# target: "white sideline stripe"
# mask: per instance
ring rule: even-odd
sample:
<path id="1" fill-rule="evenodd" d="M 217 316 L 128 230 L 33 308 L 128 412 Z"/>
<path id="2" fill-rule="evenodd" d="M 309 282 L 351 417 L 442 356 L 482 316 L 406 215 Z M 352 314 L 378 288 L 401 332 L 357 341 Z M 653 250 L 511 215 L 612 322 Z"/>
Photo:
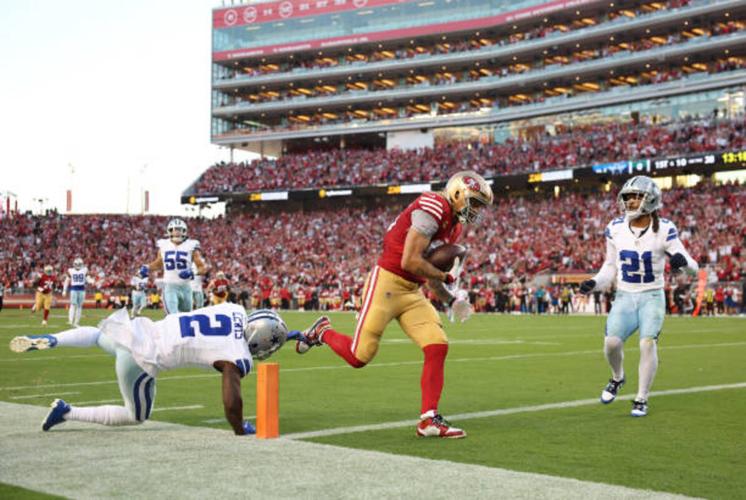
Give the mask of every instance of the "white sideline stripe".
<path id="1" fill-rule="evenodd" d="M 600 348 L 592 350 L 558 352 L 554 353 L 535 353 L 476 358 L 448 358 L 448 363 L 502 361 L 543 357 L 557 357 L 581 355 L 592 355 L 602 352 Z M 93 386 L 118 383 L 116 379 L 99 381 L 23 386 L 0 387 L 0 391 L 7 390 L 18 390 L 63 387 Z M 706 344 L 694 344 L 675 346 L 659 346 L 659 351 L 721 347 L 746 346 L 746 342 L 730 342 L 732 343 Z M 349 369 L 348 365 L 343 364 L 296 368 L 281 369 L 282 373 L 317 371 L 327 370 Z M 218 372 L 201 375 L 188 375 L 161 377 L 157 379 L 159 383 L 175 380 L 185 380 L 220 377 Z M 422 365 L 422 360 L 410 361 L 383 363 L 375 363 L 366 367 L 368 369 L 416 365 Z"/>
<path id="2" fill-rule="evenodd" d="M 73 395 L 80 394 L 79 390 L 74 392 L 51 393 L 43 394 L 38 394 L 18 396 L 13 396 L 8 399 L 14 400 L 18 400 L 31 399 L 45 397 L 56 397 L 64 395 Z"/>
<path id="3" fill-rule="evenodd" d="M 598 398 L 588 399 L 502 409 L 450 415 L 448 419 L 459 420 L 466 420 L 522 413 L 536 412 L 550 410 L 570 408 L 600 404 Z M 354 433 L 384 430 L 411 426 L 415 426 L 418 422 L 417 420 L 406 420 L 377 424 L 352 426 L 282 435 L 284 439 L 294 440 Z M 651 392 L 651 396 L 663 396 L 746 388 L 746 382 L 732 384 L 716 385 L 656 391 Z M 617 396 L 617 400 L 632 400 L 636 395 Z"/>

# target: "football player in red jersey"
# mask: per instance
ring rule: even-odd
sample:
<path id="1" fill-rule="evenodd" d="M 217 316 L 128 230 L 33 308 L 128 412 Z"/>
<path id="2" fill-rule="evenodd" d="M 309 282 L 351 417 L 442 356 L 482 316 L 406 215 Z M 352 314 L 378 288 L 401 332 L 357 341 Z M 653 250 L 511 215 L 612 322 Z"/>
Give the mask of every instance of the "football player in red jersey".
<path id="1" fill-rule="evenodd" d="M 229 294 L 230 286 L 230 282 L 227 280 L 224 272 L 218 271 L 216 274 L 216 278 L 209 283 L 207 288 L 208 292 L 212 292 L 211 304 L 216 305 L 221 304 L 226 302 Z"/>
<path id="2" fill-rule="evenodd" d="M 35 303 L 33 311 L 37 311 L 43 308 L 43 317 L 42 326 L 46 326 L 48 322 L 48 318 L 52 303 L 53 289 L 57 281 L 53 274 L 53 267 L 47 264 L 44 268 L 43 273 L 36 283 L 36 288 Z"/>
<path id="3" fill-rule="evenodd" d="M 494 202 L 491 188 L 480 175 L 472 171 L 464 171 L 451 176 L 443 192 L 429 192 L 421 195 L 403 211 L 389 227 L 384 238 L 383 252 L 367 279 L 362 296 L 362 306 L 353 338 L 335 331 L 326 317 L 321 317 L 304 332 L 305 340 L 296 343 L 296 350 L 302 354 L 315 345 L 326 344 L 352 367 L 362 368 L 375 358 L 384 329 L 395 318 L 406 334 L 424 351 L 424 364 L 421 379 L 421 418 L 416 430 L 417 435 L 425 437 L 461 438 L 467 436 L 463 430 L 453 427 L 437 412 L 444 381 L 444 364 L 448 349 L 448 341 L 436 309 L 425 297 L 419 286 L 426 283 L 439 299 L 450 308 L 453 315 L 464 322 L 471 313 L 471 306 L 462 293 L 453 293 L 445 286 L 456 281 L 456 271 L 446 272 L 439 270 L 426 260 L 425 256 L 432 244 L 455 243 L 462 231 L 462 224 L 472 224 L 478 222 L 480 210 Z"/>

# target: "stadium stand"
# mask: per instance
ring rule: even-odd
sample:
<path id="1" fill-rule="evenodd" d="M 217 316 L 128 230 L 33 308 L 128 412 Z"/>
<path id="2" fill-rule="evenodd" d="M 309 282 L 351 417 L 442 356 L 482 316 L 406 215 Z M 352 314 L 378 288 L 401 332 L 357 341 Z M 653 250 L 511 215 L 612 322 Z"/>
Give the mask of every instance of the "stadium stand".
<path id="1" fill-rule="evenodd" d="M 319 151 L 286 155 L 276 160 L 262 159 L 244 163 L 220 163 L 209 168 L 195 183 L 193 193 L 198 195 L 307 187 L 369 185 L 385 182 L 421 182 L 446 179 L 454 172 L 468 168 L 476 169 L 487 176 L 540 171 L 636 158 L 641 159 L 746 148 L 746 118 L 742 116 L 734 119 L 684 119 L 665 124 L 644 124 L 630 120 L 572 126 L 558 125 L 553 136 L 545 131 L 526 130 L 500 144 L 446 143 L 418 150 L 365 150 L 359 149 Z"/>
<path id="2" fill-rule="evenodd" d="M 297 212 L 283 211 L 235 214 L 227 218 L 189 220 L 190 235 L 202 241 L 206 259 L 213 269 L 224 270 L 239 289 L 258 295 L 260 282 L 268 280 L 280 290 L 315 298 L 314 307 L 324 306 L 323 297 L 336 297 L 325 302 L 340 307 L 345 298 L 359 293 L 364 277 L 378 253 L 383 232 L 402 206 L 395 204 L 371 208 L 331 208 Z M 515 296 L 529 293 L 530 282 L 539 275 L 551 273 L 587 273 L 599 268 L 604 256 L 603 228 L 618 211 L 613 193 L 569 193 L 559 197 L 500 197 L 481 225 L 467 231 L 464 238 L 471 251 L 467 264 L 465 281 L 482 302 L 482 310 L 496 309 L 495 292 L 508 287 Z M 59 272 L 80 255 L 91 270 L 98 289 L 123 289 L 138 266 L 152 256 L 154 241 L 162 235 L 168 218 L 155 216 L 83 215 L 64 216 L 55 213 L 47 216 L 26 215 L 0 220 L 0 238 L 7 243 L 0 252 L 0 278 L 13 290 L 30 289 L 36 270 L 49 263 Z M 665 192 L 663 216 L 674 220 L 693 257 L 710 268 L 712 282 L 739 281 L 746 273 L 746 255 L 743 250 L 746 233 L 746 189 L 739 185 L 714 185 L 704 182 L 690 189 L 676 188 Z"/>

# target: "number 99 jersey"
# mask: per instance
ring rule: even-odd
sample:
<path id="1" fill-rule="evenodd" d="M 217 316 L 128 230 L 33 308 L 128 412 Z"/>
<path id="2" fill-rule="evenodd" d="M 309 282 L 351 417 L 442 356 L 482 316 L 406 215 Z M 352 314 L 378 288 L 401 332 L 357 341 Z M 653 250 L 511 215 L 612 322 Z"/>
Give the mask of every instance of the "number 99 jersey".
<path id="1" fill-rule="evenodd" d="M 192 269 L 193 256 L 194 252 L 200 250 L 200 245 L 199 240 L 189 239 L 177 244 L 168 239 L 159 239 L 157 243 L 159 254 L 163 262 L 163 280 L 164 284 L 184 284 L 189 282 L 179 277 L 179 273 L 183 271 Z"/>
<path id="2" fill-rule="evenodd" d="M 657 232 L 653 232 L 652 223 L 645 229 L 632 228 L 623 216 L 611 221 L 604 232 L 607 244 L 606 257 L 603 267 L 595 277 L 598 288 L 606 288 L 616 275 L 616 286 L 618 290 L 629 292 L 640 292 L 664 288 L 664 275 L 666 255 L 670 256 L 680 253 L 686 257 L 689 270 L 696 270 L 698 266 L 685 249 L 679 237 L 677 229 L 673 222 L 663 218 L 659 219 L 659 228 Z"/>

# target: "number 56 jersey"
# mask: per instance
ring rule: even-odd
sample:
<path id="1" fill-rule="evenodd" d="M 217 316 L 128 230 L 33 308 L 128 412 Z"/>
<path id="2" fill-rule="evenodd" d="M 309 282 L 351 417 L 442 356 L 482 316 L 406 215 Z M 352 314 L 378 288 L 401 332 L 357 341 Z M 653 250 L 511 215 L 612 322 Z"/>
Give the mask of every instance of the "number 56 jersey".
<path id="1" fill-rule="evenodd" d="M 153 377 L 161 371 L 184 367 L 198 367 L 213 370 L 213 363 L 220 360 L 232 362 L 239 368 L 243 377 L 252 370 L 252 358 L 243 332 L 248 318 L 243 307 L 236 304 L 226 303 L 195 310 L 187 313 L 172 314 L 157 322 L 141 317 L 130 321 L 125 308 L 114 314 L 98 325 L 102 332 L 116 343 L 129 351 L 139 366 Z"/>
<path id="2" fill-rule="evenodd" d="M 679 237 L 677 229 L 673 222 L 663 218 L 659 219 L 659 228 L 657 232 L 653 232 L 652 223 L 645 229 L 631 228 L 624 216 L 610 221 L 604 232 L 607 245 L 605 261 L 600 271 L 594 278 L 599 289 L 604 289 L 616 278 L 616 289 L 627 292 L 639 292 L 664 288 L 665 257 L 680 253 L 685 256 L 690 271 L 696 271 L 698 266 L 685 249 Z"/>

